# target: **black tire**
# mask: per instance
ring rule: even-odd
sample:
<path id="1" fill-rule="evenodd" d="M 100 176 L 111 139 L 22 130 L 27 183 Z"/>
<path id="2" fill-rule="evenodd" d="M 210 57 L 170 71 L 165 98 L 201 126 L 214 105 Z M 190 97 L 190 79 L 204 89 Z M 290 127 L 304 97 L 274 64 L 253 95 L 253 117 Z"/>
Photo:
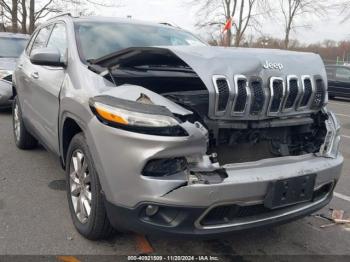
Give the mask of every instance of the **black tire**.
<path id="1" fill-rule="evenodd" d="M 17 147 L 23 150 L 27 150 L 35 148 L 37 146 L 38 142 L 28 131 L 25 126 L 22 117 L 22 113 L 19 102 L 18 103 L 18 98 L 17 95 L 14 99 L 12 108 L 13 128 L 13 133 L 15 142 Z"/>
<path id="2" fill-rule="evenodd" d="M 335 97 L 335 95 L 329 95 L 329 99 L 334 99 Z"/>
<path id="3" fill-rule="evenodd" d="M 97 173 L 95 169 L 91 155 L 83 133 L 80 133 L 74 136 L 69 146 L 66 159 L 66 167 L 67 195 L 69 207 L 73 223 L 79 233 L 86 238 L 92 240 L 106 239 L 112 236 L 115 232 L 108 219 L 104 202 L 104 199 L 101 192 L 101 187 Z M 89 185 L 91 197 L 90 202 L 91 210 L 89 215 L 84 224 L 80 221 L 73 205 L 73 197 L 71 193 L 71 183 L 75 183 L 71 179 L 72 157 L 75 152 L 82 152 L 87 165 L 89 178 Z"/>

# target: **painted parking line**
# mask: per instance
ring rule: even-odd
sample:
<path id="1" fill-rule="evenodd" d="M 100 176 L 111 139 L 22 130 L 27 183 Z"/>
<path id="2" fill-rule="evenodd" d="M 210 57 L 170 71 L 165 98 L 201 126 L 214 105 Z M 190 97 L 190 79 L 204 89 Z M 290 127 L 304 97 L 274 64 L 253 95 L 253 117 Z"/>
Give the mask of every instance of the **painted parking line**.
<path id="1" fill-rule="evenodd" d="M 350 115 L 343 114 L 337 113 L 334 115 L 338 116 L 350 118 Z"/>
<path id="2" fill-rule="evenodd" d="M 350 197 L 340 193 L 334 192 L 334 196 L 340 199 L 350 202 Z"/>
<path id="3" fill-rule="evenodd" d="M 139 254 L 143 254 L 144 255 L 152 253 L 154 253 L 154 250 L 151 244 L 148 240 L 144 235 L 136 234 L 135 237 L 136 244 L 136 248 Z"/>
<path id="4" fill-rule="evenodd" d="M 342 135 L 340 136 L 343 138 L 345 138 L 350 139 L 350 136 Z"/>
<path id="5" fill-rule="evenodd" d="M 346 103 L 336 102 L 330 102 L 327 104 L 334 105 L 349 106 L 350 106 L 350 103 Z"/>
<path id="6" fill-rule="evenodd" d="M 77 257 L 71 256 L 59 256 L 57 257 L 58 261 L 63 262 L 79 262 L 81 261 L 76 258 Z"/>

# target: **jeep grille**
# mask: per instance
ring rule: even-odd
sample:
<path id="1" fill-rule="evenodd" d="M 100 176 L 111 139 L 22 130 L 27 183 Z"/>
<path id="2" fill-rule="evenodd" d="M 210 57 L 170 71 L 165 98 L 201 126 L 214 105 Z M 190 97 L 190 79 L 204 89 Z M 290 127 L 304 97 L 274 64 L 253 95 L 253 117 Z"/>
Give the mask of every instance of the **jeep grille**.
<path id="1" fill-rule="evenodd" d="M 304 112 L 309 113 L 313 111 L 321 109 L 325 102 L 326 94 L 326 86 L 323 80 L 318 76 L 288 76 L 287 78 L 275 77 L 271 77 L 266 85 L 260 77 L 248 77 L 241 75 L 235 75 L 231 82 L 227 77 L 221 75 L 219 76 L 214 76 L 213 80 L 215 88 L 215 105 L 214 116 L 229 119 L 233 117 L 241 117 L 253 119 L 260 119 L 270 116 L 281 116 L 297 114 Z"/>

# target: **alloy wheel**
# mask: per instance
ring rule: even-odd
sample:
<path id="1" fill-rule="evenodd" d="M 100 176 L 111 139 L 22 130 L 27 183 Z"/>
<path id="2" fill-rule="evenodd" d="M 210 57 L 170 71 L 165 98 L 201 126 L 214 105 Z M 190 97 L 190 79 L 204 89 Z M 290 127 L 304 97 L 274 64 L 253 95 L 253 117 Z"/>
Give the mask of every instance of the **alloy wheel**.
<path id="1" fill-rule="evenodd" d="M 13 118 L 14 120 L 14 129 L 16 141 L 18 141 L 20 140 L 21 124 L 19 114 L 19 110 L 18 103 L 15 103 L 14 108 Z"/>
<path id="2" fill-rule="evenodd" d="M 91 184 L 89 170 L 87 160 L 84 154 L 81 150 L 77 150 L 73 152 L 70 163 L 70 193 L 75 213 L 79 221 L 83 224 L 87 223 L 89 217 L 91 212 L 91 201 L 92 197 L 91 190 Z"/>

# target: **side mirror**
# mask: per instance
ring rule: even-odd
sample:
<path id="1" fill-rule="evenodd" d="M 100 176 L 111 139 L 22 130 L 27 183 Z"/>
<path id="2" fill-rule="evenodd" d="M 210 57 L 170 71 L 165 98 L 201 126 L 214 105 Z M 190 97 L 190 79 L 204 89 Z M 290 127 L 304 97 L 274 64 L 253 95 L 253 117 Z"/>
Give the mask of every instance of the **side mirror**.
<path id="1" fill-rule="evenodd" d="M 40 48 L 33 50 L 33 51 L 30 56 L 30 60 L 33 64 L 45 66 L 65 67 L 66 63 L 62 61 L 60 51 L 56 48 Z"/>

